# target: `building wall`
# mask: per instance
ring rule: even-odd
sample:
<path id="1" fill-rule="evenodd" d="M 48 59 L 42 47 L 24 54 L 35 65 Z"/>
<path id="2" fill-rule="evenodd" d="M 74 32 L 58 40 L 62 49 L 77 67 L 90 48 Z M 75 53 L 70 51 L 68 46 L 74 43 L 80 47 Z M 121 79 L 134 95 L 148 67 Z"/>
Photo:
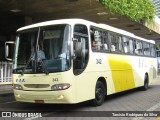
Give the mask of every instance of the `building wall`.
<path id="1" fill-rule="evenodd" d="M 155 6 L 156 10 L 156 14 L 160 19 L 160 0 L 151 0 L 151 3 L 152 1 Z"/>

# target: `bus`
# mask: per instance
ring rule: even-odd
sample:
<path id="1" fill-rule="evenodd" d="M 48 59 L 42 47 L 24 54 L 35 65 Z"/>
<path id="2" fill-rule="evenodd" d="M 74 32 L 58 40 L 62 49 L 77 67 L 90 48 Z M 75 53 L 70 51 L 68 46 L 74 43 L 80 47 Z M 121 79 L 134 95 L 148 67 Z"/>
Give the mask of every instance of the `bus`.
<path id="1" fill-rule="evenodd" d="M 13 86 L 15 99 L 20 102 L 39 103 L 68 104 L 74 104 L 86 101 L 90 101 L 91 105 L 97 106 L 102 105 L 105 99 L 106 95 L 110 95 L 116 93 L 135 88 L 141 87 L 145 90 L 147 90 L 150 83 L 156 80 L 157 66 L 155 50 L 155 41 L 145 39 L 137 36 L 131 33 L 108 25 L 96 23 L 82 19 L 61 19 L 59 20 L 54 20 L 35 24 L 23 27 L 17 30 L 17 35 L 15 43 L 13 62 Z M 39 50 L 43 51 L 43 57 L 39 54 Z"/>

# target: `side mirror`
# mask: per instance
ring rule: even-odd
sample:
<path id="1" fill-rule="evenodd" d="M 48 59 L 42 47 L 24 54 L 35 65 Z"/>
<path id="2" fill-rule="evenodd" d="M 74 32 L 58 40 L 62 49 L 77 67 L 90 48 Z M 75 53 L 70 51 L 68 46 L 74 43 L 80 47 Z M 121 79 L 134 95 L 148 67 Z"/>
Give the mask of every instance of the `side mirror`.
<path id="1" fill-rule="evenodd" d="M 82 55 L 82 43 L 77 41 L 79 40 L 77 39 L 73 39 L 74 51 L 74 58 L 81 57 Z"/>
<path id="2" fill-rule="evenodd" d="M 9 41 L 5 42 L 5 56 L 6 60 L 12 61 L 14 48 L 15 44 L 13 43 L 16 43 L 12 41 Z"/>

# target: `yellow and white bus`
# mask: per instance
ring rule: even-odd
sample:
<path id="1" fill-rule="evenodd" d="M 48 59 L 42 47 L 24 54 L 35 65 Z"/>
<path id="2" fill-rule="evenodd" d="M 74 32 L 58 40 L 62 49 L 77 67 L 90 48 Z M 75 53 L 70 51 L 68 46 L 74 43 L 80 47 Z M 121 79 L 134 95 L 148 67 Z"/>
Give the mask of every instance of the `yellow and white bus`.
<path id="1" fill-rule="evenodd" d="M 17 36 L 15 44 L 15 50 L 13 61 L 13 80 L 14 94 L 17 101 L 36 103 L 66 103 L 71 104 L 90 100 L 92 104 L 96 106 L 100 105 L 104 102 L 105 96 L 119 92 L 139 87 L 143 87 L 144 90 L 147 90 L 149 84 L 156 79 L 157 67 L 155 52 L 155 42 L 151 40 L 148 40 L 138 37 L 131 33 L 103 24 L 98 24 L 81 19 L 64 19 L 60 20 L 56 20 L 39 23 L 23 27 L 17 30 Z"/>

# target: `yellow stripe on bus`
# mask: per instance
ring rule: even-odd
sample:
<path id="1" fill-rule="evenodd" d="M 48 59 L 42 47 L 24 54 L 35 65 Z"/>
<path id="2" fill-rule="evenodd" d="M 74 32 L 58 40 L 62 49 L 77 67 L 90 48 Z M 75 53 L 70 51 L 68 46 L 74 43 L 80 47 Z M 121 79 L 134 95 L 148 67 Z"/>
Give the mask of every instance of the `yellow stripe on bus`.
<path id="1" fill-rule="evenodd" d="M 111 55 L 112 54 L 108 55 L 108 60 L 110 67 L 112 75 L 113 83 L 114 83 L 115 91 L 118 92 L 133 88 L 135 87 L 135 83 L 134 78 L 133 71 L 129 57 L 130 56 L 119 55 L 113 54 Z"/>

